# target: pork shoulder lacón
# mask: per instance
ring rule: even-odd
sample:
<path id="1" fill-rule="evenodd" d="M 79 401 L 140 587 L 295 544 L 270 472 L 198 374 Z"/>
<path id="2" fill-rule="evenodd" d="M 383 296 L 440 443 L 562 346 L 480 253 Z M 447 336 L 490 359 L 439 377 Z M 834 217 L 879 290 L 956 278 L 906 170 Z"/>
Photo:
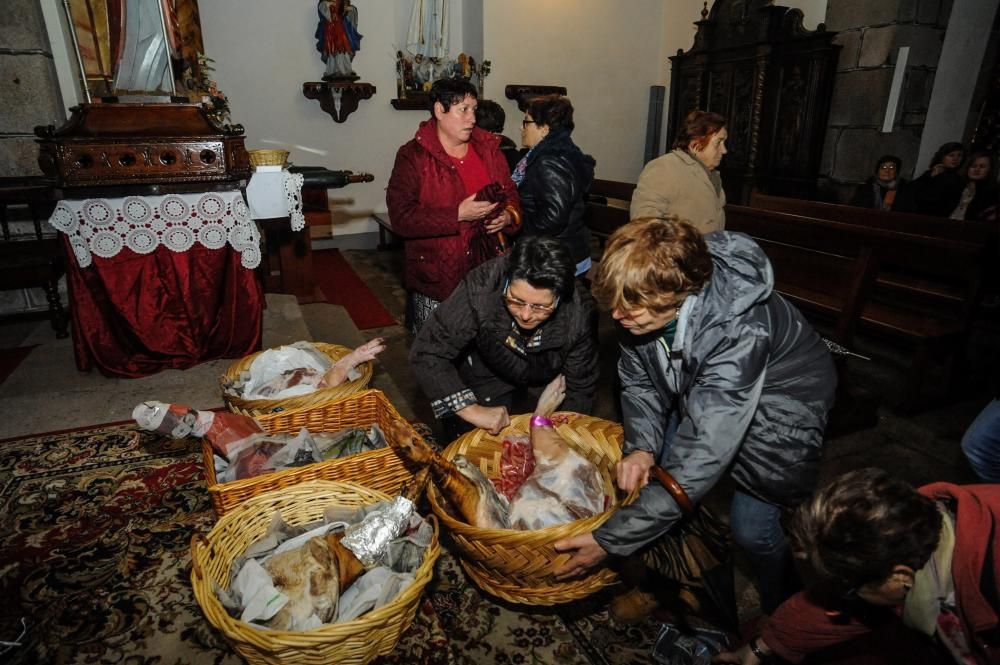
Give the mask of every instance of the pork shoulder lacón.
<path id="1" fill-rule="evenodd" d="M 596 467 L 569 446 L 554 427 L 537 423 L 531 425 L 530 436 L 535 467 L 511 500 L 510 521 L 513 528 L 527 530 L 540 529 L 596 515 L 604 510 L 605 497 L 602 479 Z M 546 386 L 538 401 L 534 415 L 548 419 L 565 398 L 565 379 L 561 374 Z"/>
<path id="2" fill-rule="evenodd" d="M 401 423 L 392 422 L 389 427 L 387 442 L 403 458 L 416 465 L 429 467 L 432 478 L 442 494 L 468 524 L 478 527 L 500 529 L 511 528 L 507 515 L 508 507 L 506 499 L 502 497 L 477 466 L 468 461 L 464 456 L 457 455 L 453 461 L 448 460 L 434 450 L 410 428 Z"/>
<path id="3" fill-rule="evenodd" d="M 298 630 L 314 612 L 323 624 L 335 621 L 340 596 L 365 570 L 363 564 L 340 542 L 344 533 L 313 537 L 301 547 L 278 554 L 270 558 L 264 566 L 272 578 L 274 586 L 288 596 L 288 603 L 269 621 L 268 626 L 275 630 Z"/>

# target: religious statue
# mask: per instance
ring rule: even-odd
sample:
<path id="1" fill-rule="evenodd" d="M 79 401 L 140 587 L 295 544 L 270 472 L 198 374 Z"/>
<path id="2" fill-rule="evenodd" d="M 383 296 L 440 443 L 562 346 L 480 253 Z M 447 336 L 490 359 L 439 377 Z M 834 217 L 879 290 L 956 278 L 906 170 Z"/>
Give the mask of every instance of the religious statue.
<path id="1" fill-rule="evenodd" d="M 415 56 L 420 55 L 426 58 L 446 58 L 449 51 L 449 23 L 448 12 L 449 0 L 414 0 L 407 36 L 406 49 Z"/>
<path id="2" fill-rule="evenodd" d="M 323 80 L 356 80 L 360 77 L 353 71 L 352 62 L 355 54 L 360 48 L 361 35 L 357 32 L 358 20 L 357 10 L 349 0 L 319 0 L 317 7 L 320 19 L 315 36 L 317 40 L 317 49 L 322 55 L 322 59 L 326 66 Z"/>
<path id="3" fill-rule="evenodd" d="M 120 0 L 109 4 L 109 17 L 112 22 L 112 37 L 116 69 L 112 87 L 114 91 L 122 93 L 174 93 L 175 85 L 171 60 L 180 56 L 180 40 L 173 3 L 168 0 Z"/>
<path id="4" fill-rule="evenodd" d="M 472 77 L 473 71 L 471 62 L 472 62 L 468 55 L 463 52 L 458 55 L 455 61 L 452 65 L 452 78 L 456 78 L 468 80 Z"/>

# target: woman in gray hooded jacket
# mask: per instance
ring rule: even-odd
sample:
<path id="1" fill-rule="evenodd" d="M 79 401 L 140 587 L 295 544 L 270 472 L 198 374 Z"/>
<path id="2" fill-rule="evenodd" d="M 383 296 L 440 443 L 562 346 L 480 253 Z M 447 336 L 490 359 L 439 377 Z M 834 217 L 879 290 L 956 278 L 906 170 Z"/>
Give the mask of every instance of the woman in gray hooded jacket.
<path id="1" fill-rule="evenodd" d="M 625 433 L 624 456 L 617 469 L 618 485 L 625 491 L 642 486 L 638 501 L 619 510 L 593 533 L 556 542 L 556 549 L 574 555 L 559 573 L 573 576 L 600 562 L 609 554 L 627 556 L 667 534 L 683 515 L 680 506 L 663 487 L 646 482 L 655 463 L 668 470 L 693 502 L 698 504 L 727 471 L 737 486 L 730 517 L 734 540 L 752 563 L 761 589 L 763 610 L 770 612 L 795 590 L 787 584 L 791 555 L 779 522 L 782 509 L 806 500 L 816 486 L 827 413 L 835 397 L 836 371 L 825 344 L 794 307 L 773 291 L 772 269 L 762 250 L 745 235 L 721 231 L 703 236 L 685 221 L 644 219 L 631 222 L 610 236 L 593 291 L 599 302 L 612 308 L 612 316 L 624 330 L 619 365 Z"/>

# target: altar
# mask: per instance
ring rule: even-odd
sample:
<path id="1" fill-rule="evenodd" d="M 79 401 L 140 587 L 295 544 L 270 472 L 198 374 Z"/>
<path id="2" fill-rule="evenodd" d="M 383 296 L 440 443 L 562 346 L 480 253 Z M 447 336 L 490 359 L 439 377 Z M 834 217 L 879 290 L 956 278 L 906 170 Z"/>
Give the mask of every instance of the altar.
<path id="1" fill-rule="evenodd" d="M 259 349 L 264 298 L 256 270 L 261 261 L 261 238 L 242 193 L 251 172 L 241 125 L 217 125 L 203 105 L 170 101 L 125 103 L 115 101 L 79 105 L 63 128 L 39 128 L 39 164 L 55 186 L 59 201 L 50 219 L 65 249 L 75 362 L 81 372 L 96 368 L 107 376 L 137 378 L 168 369 L 184 369 L 212 359 L 241 357 Z"/>
<path id="2" fill-rule="evenodd" d="M 67 272 L 76 366 L 84 372 L 95 367 L 106 375 L 134 378 L 167 369 L 184 369 L 210 359 L 243 357 L 260 347 L 263 293 L 254 270 L 260 263 L 260 236 L 239 190 L 120 198 L 65 199 L 59 202 L 50 220 L 61 235 L 68 259 Z"/>

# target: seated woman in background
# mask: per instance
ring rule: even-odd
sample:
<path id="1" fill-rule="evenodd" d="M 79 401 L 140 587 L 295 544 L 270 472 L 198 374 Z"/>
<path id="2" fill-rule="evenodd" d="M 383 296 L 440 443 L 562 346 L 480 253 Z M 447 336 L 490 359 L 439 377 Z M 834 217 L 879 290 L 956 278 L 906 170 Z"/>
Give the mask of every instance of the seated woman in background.
<path id="1" fill-rule="evenodd" d="M 421 123 L 414 138 L 398 150 L 387 188 L 386 201 L 394 233 L 405 239 L 404 285 L 407 291 L 406 326 L 415 333 L 440 301 L 444 300 L 479 259 L 472 247 L 510 227 L 520 215 L 519 200 L 496 136 L 476 127 L 477 92 L 473 85 L 463 80 L 438 80 L 430 90 L 431 118 Z M 484 197 L 481 193 L 499 190 L 499 196 Z"/>
<path id="2" fill-rule="evenodd" d="M 567 98 L 556 95 L 535 97 L 529 102 L 522 124 L 522 144 L 529 149 L 515 168 L 512 176 L 518 188 L 523 210 L 524 233 L 530 235 L 544 235 L 559 238 L 568 247 L 576 267 L 576 275 L 586 275 L 591 266 L 590 234 L 583 220 L 587 194 L 593 182 L 595 163 L 594 158 L 582 152 L 572 140 L 571 135 L 575 125 L 573 119 L 573 106 Z"/>
<path id="3" fill-rule="evenodd" d="M 561 373 L 565 376 L 566 397 L 562 409 L 586 413 L 590 410 L 598 376 L 596 323 L 591 301 L 574 280 L 574 264 L 564 244 L 553 238 L 534 236 L 520 239 L 507 257 L 493 259 L 471 271 L 450 296 L 433 313 L 415 339 L 410 354 L 411 367 L 450 441 L 475 426 L 496 434 L 508 424 L 511 408 L 530 411 L 544 386 Z"/>
<path id="4" fill-rule="evenodd" d="M 853 206 L 890 211 L 909 211 L 911 206 L 906 199 L 908 194 L 908 183 L 899 176 L 901 168 L 901 159 L 893 155 L 883 155 L 877 162 L 874 175 L 863 184 L 858 187 L 850 203 Z"/>
<path id="5" fill-rule="evenodd" d="M 726 201 L 718 168 L 727 151 L 725 143 L 728 136 L 725 119 L 717 113 L 694 110 L 687 115 L 674 142 L 672 151 L 648 163 L 641 172 L 631 200 L 630 219 L 653 218 L 664 220 L 674 216 L 688 221 L 703 233 L 722 230 L 725 224 L 724 208 Z"/>
<path id="6" fill-rule="evenodd" d="M 912 194 L 915 213 L 948 218 L 954 207 L 953 201 L 962 188 L 961 179 L 958 172 L 965 154 L 964 146 L 957 142 L 950 142 L 942 145 L 932 158 L 929 169 L 912 183 Z"/>
<path id="7" fill-rule="evenodd" d="M 952 200 L 954 205 L 949 216 L 951 219 L 968 220 L 997 221 L 998 190 L 993 163 L 993 157 L 985 150 L 971 153 L 959 172 L 963 186 Z"/>
<path id="8" fill-rule="evenodd" d="M 871 632 L 879 625 L 900 620 L 914 631 L 898 644 L 881 641 L 872 647 L 892 654 L 894 662 L 959 663 L 963 665 L 1000 663 L 998 632 L 1000 561 L 1000 485 L 960 486 L 938 482 L 916 489 L 878 469 L 862 469 L 845 474 L 820 491 L 797 512 L 790 529 L 793 545 L 820 575 L 823 583 L 784 602 L 765 623 L 761 635 L 739 650 L 719 656 L 716 661 L 754 665 L 771 652 L 792 663 L 802 662 L 806 655 Z M 856 662 L 862 651 L 856 647 L 846 662 Z"/>

